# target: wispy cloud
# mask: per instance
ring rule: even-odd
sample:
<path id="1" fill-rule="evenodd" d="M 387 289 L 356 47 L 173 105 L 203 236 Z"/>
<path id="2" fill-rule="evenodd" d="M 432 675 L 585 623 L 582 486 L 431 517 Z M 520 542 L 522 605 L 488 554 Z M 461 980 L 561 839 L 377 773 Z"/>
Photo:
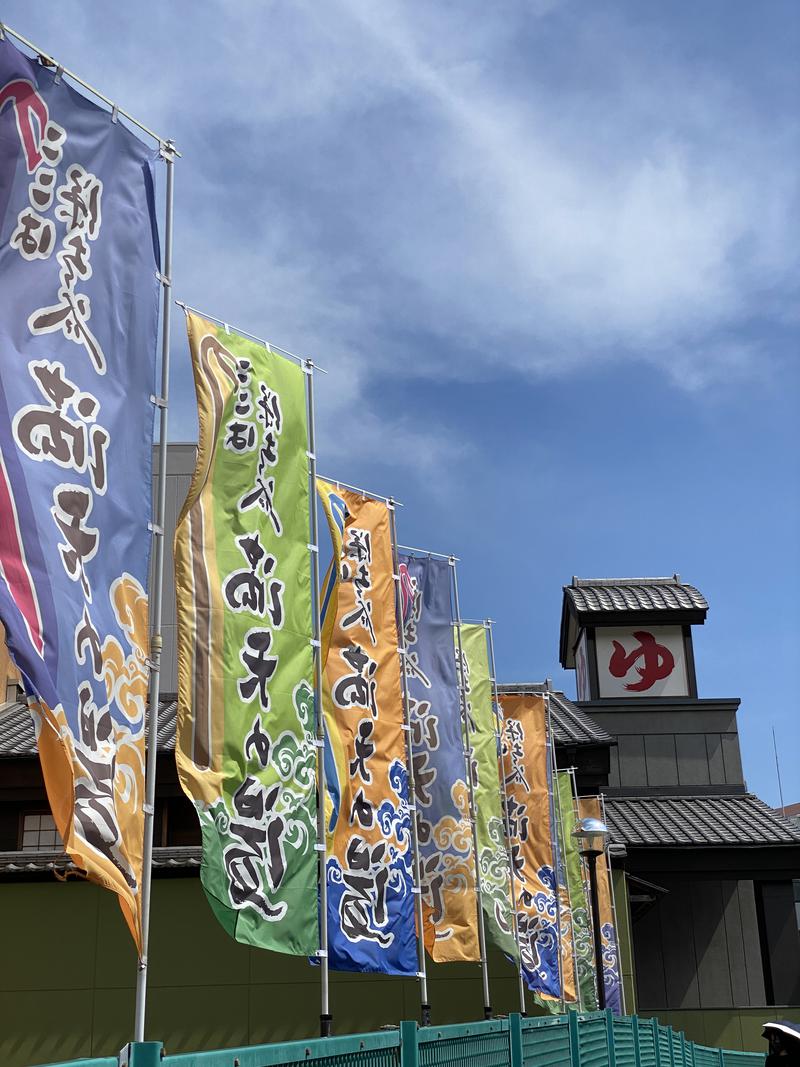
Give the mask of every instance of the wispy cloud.
<path id="1" fill-rule="evenodd" d="M 332 413 L 363 397 L 370 382 L 399 375 L 461 379 L 569 375 L 596 363 L 642 362 L 660 367 L 667 379 L 700 395 L 708 386 L 769 368 L 769 352 L 739 335 L 755 317 L 782 321 L 797 271 L 795 166 L 797 122 L 788 112 L 766 113 L 739 83 L 739 72 L 714 63 L 693 67 L 659 31 L 584 5 L 548 0 L 455 5 L 335 0 L 328 2 L 148 5 L 147 10 L 109 9 L 100 20 L 78 3 L 33 7 L 12 0 L 7 18 L 37 24 L 37 36 L 159 127 L 175 133 L 185 153 L 178 172 L 176 287 L 180 295 L 332 364 L 337 384 L 328 389 Z"/>

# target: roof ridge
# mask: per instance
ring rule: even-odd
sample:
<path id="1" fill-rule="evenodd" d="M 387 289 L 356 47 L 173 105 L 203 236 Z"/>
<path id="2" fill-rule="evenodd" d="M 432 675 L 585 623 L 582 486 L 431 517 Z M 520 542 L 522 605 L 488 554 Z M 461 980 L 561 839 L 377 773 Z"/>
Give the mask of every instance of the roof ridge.
<path id="1" fill-rule="evenodd" d="M 563 588 L 578 588 L 594 586 L 617 586 L 640 585 L 671 586 L 681 586 L 689 584 L 681 581 L 680 575 L 676 572 L 672 576 L 603 578 L 580 578 L 573 575 L 572 584 Z"/>

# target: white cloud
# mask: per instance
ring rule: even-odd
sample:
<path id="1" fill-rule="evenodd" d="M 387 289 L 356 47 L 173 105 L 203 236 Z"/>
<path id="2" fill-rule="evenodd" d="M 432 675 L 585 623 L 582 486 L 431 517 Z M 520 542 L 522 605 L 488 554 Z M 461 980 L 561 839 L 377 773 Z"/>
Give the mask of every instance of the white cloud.
<path id="1" fill-rule="evenodd" d="M 568 375 L 598 362 L 641 361 L 661 367 L 668 378 L 694 392 L 769 366 L 764 347 L 738 335 L 754 315 L 783 321 L 797 262 L 794 240 L 796 125 L 747 98 L 733 69 L 689 67 L 659 38 L 585 6 L 549 1 L 460 5 L 334 0 L 328 2 L 157 5 L 105 11 L 102 20 L 80 4 L 32 5 L 10 1 L 9 21 L 38 22 L 41 41 L 159 129 L 175 132 L 185 155 L 178 168 L 176 292 L 290 346 L 313 352 L 334 371 L 328 401 L 335 412 L 353 405 L 371 382 L 399 374 L 469 379 L 516 373 L 539 376 Z M 559 19 L 561 56 L 552 56 L 538 38 Z"/>

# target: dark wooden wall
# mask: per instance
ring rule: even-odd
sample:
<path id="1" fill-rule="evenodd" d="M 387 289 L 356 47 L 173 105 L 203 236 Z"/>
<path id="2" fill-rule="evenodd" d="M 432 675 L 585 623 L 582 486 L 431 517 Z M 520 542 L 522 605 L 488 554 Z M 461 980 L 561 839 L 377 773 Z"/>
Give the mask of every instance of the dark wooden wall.
<path id="1" fill-rule="evenodd" d="M 728 793 L 745 791 L 736 721 L 737 700 L 704 700 L 642 705 L 641 701 L 633 708 L 586 702 L 579 705 L 619 741 L 611 750 L 609 793 L 678 792 Z"/>
<path id="2" fill-rule="evenodd" d="M 648 872 L 646 878 L 668 890 L 650 909 L 633 922 L 632 928 L 637 982 L 637 1006 L 643 1010 L 742 1007 L 766 1004 L 754 881 L 708 877 L 688 879 L 685 875 Z"/>

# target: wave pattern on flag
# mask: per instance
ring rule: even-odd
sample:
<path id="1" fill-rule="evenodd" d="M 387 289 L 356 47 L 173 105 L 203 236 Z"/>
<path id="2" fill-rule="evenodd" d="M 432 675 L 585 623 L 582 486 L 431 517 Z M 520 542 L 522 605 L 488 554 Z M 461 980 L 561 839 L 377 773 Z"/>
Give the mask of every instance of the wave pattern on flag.
<path id="1" fill-rule="evenodd" d="M 622 1015 L 622 997 L 619 953 L 612 901 L 611 874 L 606 853 L 597 858 L 598 908 L 600 917 L 602 960 L 602 974 L 606 1007 L 618 1015 Z M 579 813 L 581 818 L 589 817 L 602 820 L 603 815 L 600 797 L 579 797 Z"/>
<path id="2" fill-rule="evenodd" d="M 566 879 L 572 917 L 572 926 L 575 948 L 575 959 L 579 1006 L 580 1010 L 592 1011 L 597 1009 L 596 979 L 589 904 L 577 841 L 574 835 L 577 819 L 573 777 L 568 771 L 562 771 L 558 773 L 558 782 L 562 831 L 561 837 Z"/>
<path id="3" fill-rule="evenodd" d="M 175 536 L 179 687 L 176 757 L 181 785 L 196 807 L 203 836 L 202 884 L 214 912 L 226 931 L 241 943 L 305 956 L 316 951 L 318 940 L 316 829 L 316 781 L 313 715 L 311 585 L 309 554 L 309 476 L 304 372 L 300 367 L 260 345 L 190 313 L 188 327 L 200 422 L 197 464 Z"/>
<path id="4" fill-rule="evenodd" d="M 399 565 L 406 647 L 406 670 L 410 707 L 411 731 L 427 950 L 436 962 L 480 960 L 476 923 L 476 882 L 456 667 L 453 655 L 451 596 L 451 566 L 447 560 L 400 556 Z"/>
<path id="5" fill-rule="evenodd" d="M 480 866 L 482 896 L 486 930 L 495 946 L 516 962 L 519 955 L 514 937 L 508 856 L 503 817 L 497 729 L 494 711 L 492 682 L 489 666 L 486 627 L 482 624 L 461 624 L 461 658 L 459 662 L 457 633 L 455 637 L 456 656 L 464 682 L 466 705 L 462 712 L 465 722 L 469 722 L 475 807 L 477 848 Z"/>
<path id="6" fill-rule="evenodd" d="M 7 40 L 0 40 L 0 600 L 0 616 L 32 710 L 48 800 L 67 853 L 90 879 L 115 892 L 137 947 L 141 951 L 141 896 L 148 635 L 147 585 L 150 552 L 151 480 L 159 282 L 159 252 L 153 193 L 156 152 L 45 66 L 23 55 Z"/>
<path id="7" fill-rule="evenodd" d="M 339 582 L 333 586 L 327 609 L 335 614 L 332 626 L 326 616 L 325 710 L 328 741 L 326 776 L 329 793 L 327 821 L 328 959 L 332 969 L 414 976 L 417 972 L 416 929 L 413 895 L 412 848 L 396 604 L 390 519 L 387 505 L 320 480 L 317 487 L 332 531 L 337 531 L 343 518 L 340 552 L 336 558 Z M 331 510 L 334 503 L 343 509 L 338 517 Z"/>
<path id="8" fill-rule="evenodd" d="M 502 750 L 512 858 L 515 868 L 516 902 L 523 974 L 528 988 L 550 1007 L 561 997 L 557 890 L 555 873 L 548 773 L 549 759 L 545 700 L 536 694 L 517 695 L 501 694 L 500 701 L 502 712 Z"/>

